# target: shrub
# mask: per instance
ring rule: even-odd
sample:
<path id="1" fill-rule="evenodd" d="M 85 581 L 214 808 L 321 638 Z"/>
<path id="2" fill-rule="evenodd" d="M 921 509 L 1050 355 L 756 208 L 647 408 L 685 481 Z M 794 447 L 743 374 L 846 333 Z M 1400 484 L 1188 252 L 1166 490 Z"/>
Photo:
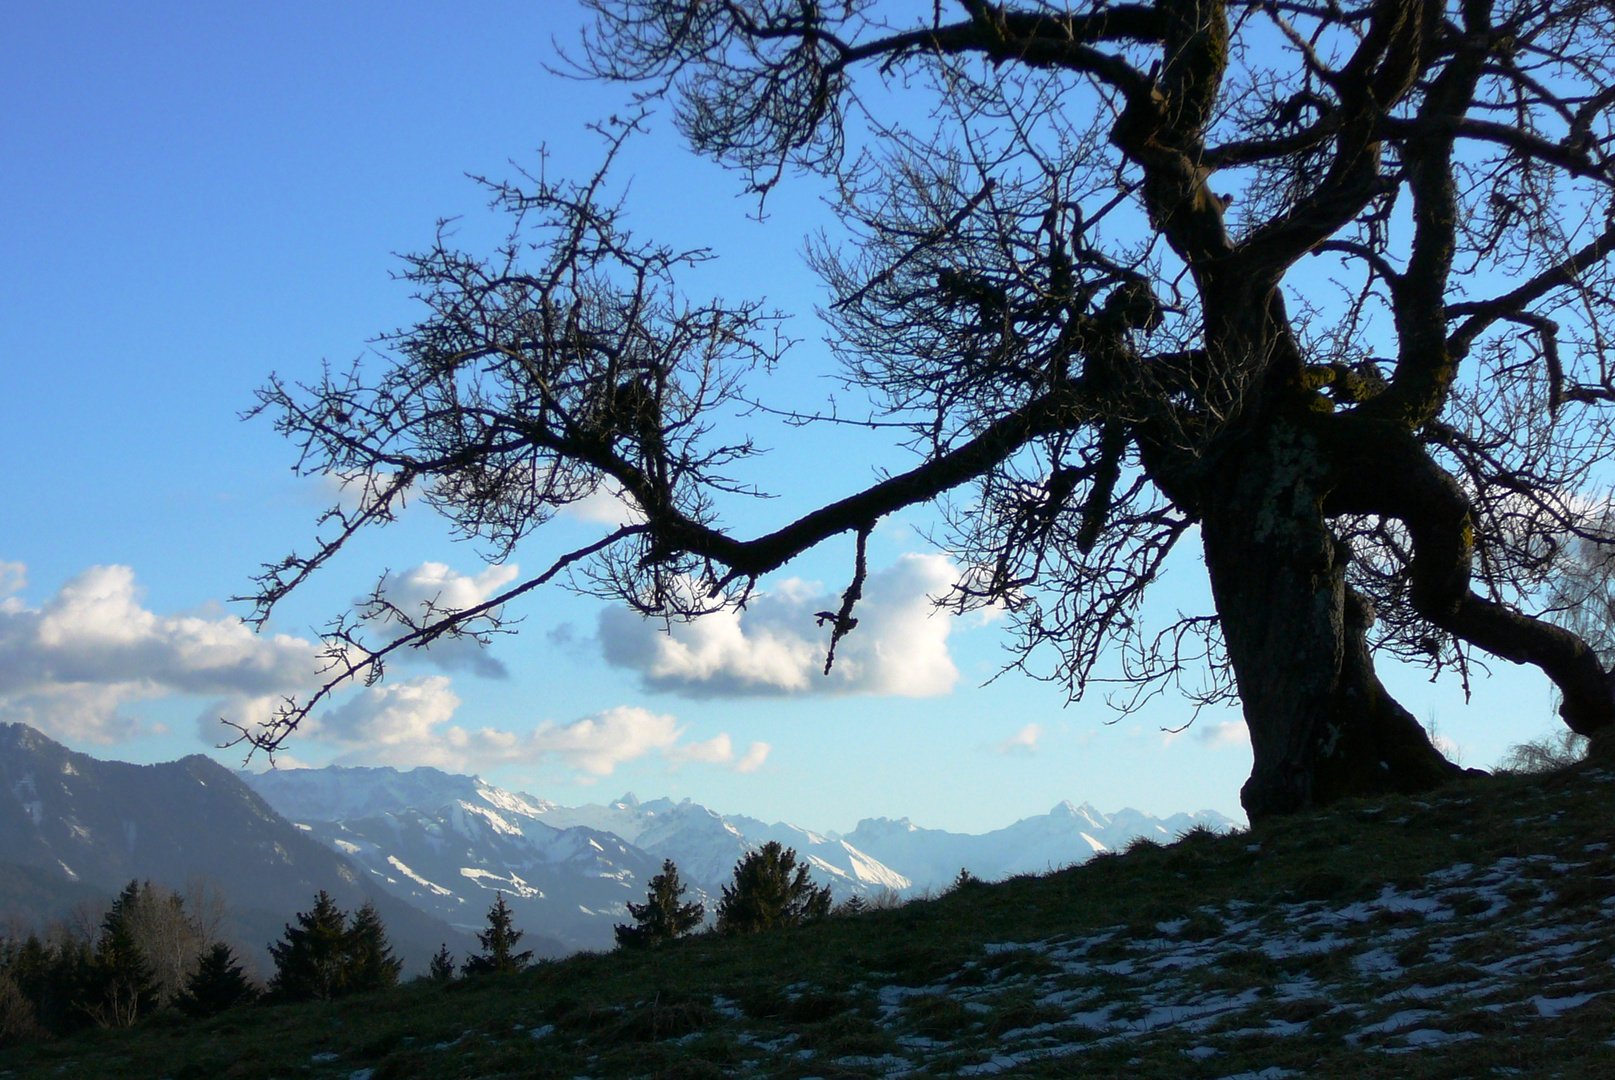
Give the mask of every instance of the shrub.
<path id="1" fill-rule="evenodd" d="M 1531 775 L 1538 775 L 1552 772 L 1580 763 L 1587 755 L 1589 740 L 1585 737 L 1567 729 L 1557 734 L 1512 746 L 1497 766 L 1497 771 Z"/>
<path id="2" fill-rule="evenodd" d="M 37 1039 L 42 1036 L 43 1030 L 39 1025 L 33 1003 L 8 974 L 0 973 L 0 1049 Z"/>

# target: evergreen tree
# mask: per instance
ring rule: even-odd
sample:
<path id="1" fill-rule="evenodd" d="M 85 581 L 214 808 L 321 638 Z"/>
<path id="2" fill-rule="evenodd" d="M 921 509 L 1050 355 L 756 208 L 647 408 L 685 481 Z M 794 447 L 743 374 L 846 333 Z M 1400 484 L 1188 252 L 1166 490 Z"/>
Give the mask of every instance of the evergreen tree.
<path id="1" fill-rule="evenodd" d="M 360 992 L 387 989 L 396 985 L 403 962 L 395 957 L 383 924 L 373 902 L 367 900 L 355 914 L 344 940 L 345 963 L 344 992 Z"/>
<path id="2" fill-rule="evenodd" d="M 806 863 L 798 864 L 795 851 L 771 840 L 758 850 L 751 852 L 737 863 L 732 885 L 723 886 L 717 913 L 717 928 L 723 933 L 748 933 L 788 927 L 823 918 L 830 911 L 830 888 L 813 886 Z"/>
<path id="3" fill-rule="evenodd" d="M 136 941 L 132 925 L 133 916 L 141 902 L 141 887 L 139 881 L 131 881 L 117 897 L 102 924 L 100 934 L 84 974 L 76 1006 L 98 1025 L 104 1027 L 130 1027 L 157 1006 L 158 990 L 154 973 Z"/>
<path id="4" fill-rule="evenodd" d="M 502 892 L 496 893 L 496 903 L 488 911 L 488 929 L 476 934 L 483 952 L 467 959 L 462 969 L 465 975 L 492 973 L 507 974 L 523 970 L 531 961 L 532 951 L 513 953 L 514 947 L 524 935 L 524 931 L 514 929 L 511 914 Z"/>
<path id="5" fill-rule="evenodd" d="M 270 945 L 270 953 L 277 969 L 268 989 L 273 998 L 286 1001 L 327 1000 L 343 993 L 348 967 L 346 917 L 329 895 L 322 889 L 317 895 L 313 909 L 296 915 L 297 926 L 287 924 L 283 941 Z"/>
<path id="6" fill-rule="evenodd" d="M 176 996 L 175 1003 L 180 1011 L 193 1018 L 210 1017 L 234 1006 L 251 1003 L 260 992 L 245 975 L 230 946 L 220 941 L 204 952 L 196 969 L 190 976 L 182 993 Z"/>
<path id="7" fill-rule="evenodd" d="M 860 914 L 871 909 L 870 905 L 862 896 L 852 895 L 834 906 L 833 913 L 837 915 L 848 916 Z"/>
<path id="8" fill-rule="evenodd" d="M 92 951 L 88 943 L 71 935 L 58 933 L 45 942 L 33 933 L 10 953 L 7 971 L 33 1005 L 38 1023 L 52 1035 L 66 1035 L 90 1023 L 91 1019 L 77 1004 L 88 977 Z"/>
<path id="9" fill-rule="evenodd" d="M 681 880 L 676 866 L 670 858 L 663 863 L 662 873 L 651 879 L 645 904 L 627 903 L 628 910 L 636 925 L 617 925 L 614 929 L 617 945 L 627 948 L 641 948 L 654 946 L 690 933 L 702 923 L 705 913 L 704 905 L 698 902 L 682 903 L 681 899 L 687 890 Z"/>
<path id="10" fill-rule="evenodd" d="M 453 956 L 444 942 L 430 960 L 427 976 L 432 982 L 445 983 L 452 981 L 455 975 L 455 964 Z"/>

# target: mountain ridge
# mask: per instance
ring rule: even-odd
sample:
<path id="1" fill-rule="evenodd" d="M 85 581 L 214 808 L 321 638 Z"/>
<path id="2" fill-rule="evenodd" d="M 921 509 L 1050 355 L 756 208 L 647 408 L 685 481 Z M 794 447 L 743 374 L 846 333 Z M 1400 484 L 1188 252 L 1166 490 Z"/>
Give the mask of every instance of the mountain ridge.
<path id="1" fill-rule="evenodd" d="M 370 888 L 352 863 L 287 820 L 228 769 L 203 754 L 149 766 L 102 760 L 71 750 L 24 724 L 0 724 L 0 787 L 9 797 L 0 796 L 0 863 L 12 869 L 6 892 L 14 897 L 8 914 L 36 923 L 57 915 L 64 898 L 114 894 L 132 879 L 151 880 L 176 890 L 198 876 L 217 882 L 226 895 L 237 938 L 263 964 L 266 946 L 323 889 L 348 909 L 374 900 L 408 969 L 420 968 L 443 941 L 465 949 L 469 938 L 384 891 Z"/>
<path id="2" fill-rule="evenodd" d="M 693 899 L 712 904 L 739 860 L 769 841 L 795 849 L 817 884 L 828 886 L 837 899 L 888 892 L 903 895 L 944 888 L 963 868 L 986 880 L 1076 863 L 1145 835 L 1165 840 L 1200 824 L 1224 832 L 1236 823 L 1212 810 L 1160 819 L 1129 808 L 1107 816 L 1085 803 L 1060 802 L 1050 811 L 980 835 L 916 827 L 906 819 L 866 819 L 849 835 L 716 811 L 690 799 L 640 799 L 632 791 L 609 803 L 569 807 L 528 793 L 506 791 L 479 777 L 426 768 L 344 766 L 242 774 L 242 778 L 287 817 L 308 827 L 312 836 L 356 861 L 377 885 L 457 926 L 473 927 L 495 891 L 504 892 L 519 924 L 554 936 L 576 949 L 610 949 L 613 926 L 628 919 L 626 902 L 637 901 L 665 858 L 676 863 Z"/>
<path id="3" fill-rule="evenodd" d="M 640 799 L 630 791 L 611 803 L 571 806 L 436 768 L 351 767 L 233 772 L 202 754 L 150 766 L 103 760 L 70 750 L 24 724 L 0 726 L 0 816 L 0 880 L 15 876 L 10 908 L 52 918 L 90 887 L 110 895 L 132 878 L 148 878 L 177 888 L 198 872 L 223 877 L 238 915 L 243 943 L 261 948 L 322 888 L 349 908 L 375 898 L 402 952 L 417 966 L 444 940 L 463 955 L 497 893 L 502 893 L 541 954 L 613 947 L 613 926 L 628 919 L 627 902 L 639 900 L 665 859 L 676 862 L 695 899 L 712 904 L 739 860 L 771 841 L 791 848 L 838 900 L 884 893 L 907 895 L 942 889 L 964 869 L 985 881 L 1077 863 L 1143 835 L 1165 840 L 1200 824 L 1223 832 L 1235 823 L 1211 811 L 1160 819 L 1128 808 L 1109 815 L 1065 799 L 1045 813 L 978 835 L 923 828 L 906 819 L 865 818 L 847 835 L 716 811 L 690 799 Z"/>

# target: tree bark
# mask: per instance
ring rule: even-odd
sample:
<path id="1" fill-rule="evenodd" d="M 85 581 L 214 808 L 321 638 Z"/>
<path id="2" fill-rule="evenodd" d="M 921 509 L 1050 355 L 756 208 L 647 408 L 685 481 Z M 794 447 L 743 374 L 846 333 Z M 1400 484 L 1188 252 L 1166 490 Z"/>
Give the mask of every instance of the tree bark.
<path id="1" fill-rule="evenodd" d="M 1375 617 L 1370 604 L 1345 584 L 1349 550 L 1333 536 L 1322 511 L 1331 473 L 1329 454 L 1311 435 L 1284 421 L 1262 426 L 1218 463 L 1203 500 L 1202 535 L 1213 591 L 1255 754 L 1252 775 L 1242 790 L 1242 802 L 1252 821 L 1329 803 L 1353 795 L 1428 790 L 1463 772 L 1435 749 L 1421 725 L 1389 695 L 1377 677 L 1365 636 Z"/>

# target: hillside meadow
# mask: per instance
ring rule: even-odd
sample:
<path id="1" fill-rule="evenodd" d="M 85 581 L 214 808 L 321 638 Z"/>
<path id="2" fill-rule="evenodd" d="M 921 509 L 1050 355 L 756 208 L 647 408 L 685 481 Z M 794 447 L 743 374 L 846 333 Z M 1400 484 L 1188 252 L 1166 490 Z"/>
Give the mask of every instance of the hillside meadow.
<path id="1" fill-rule="evenodd" d="M 0 1053 L 0 1080 L 68 1076 L 115 1080 L 373 1080 L 572 1077 L 677 1080 L 1010 1076 L 1273 1080 L 1282 1077 L 1615 1077 L 1615 767 L 1596 760 L 1542 776 L 1473 777 L 1429 797 L 1365 800 L 1223 836 L 1196 831 L 1167 847 L 1144 842 L 1067 870 L 987 884 L 965 880 L 938 898 L 833 918 L 799 930 L 744 937 L 697 936 L 648 953 L 581 954 L 516 975 L 426 984 L 328 1004 L 244 1008 L 198 1024 L 160 1016 L 128 1032 L 103 1031 Z"/>

